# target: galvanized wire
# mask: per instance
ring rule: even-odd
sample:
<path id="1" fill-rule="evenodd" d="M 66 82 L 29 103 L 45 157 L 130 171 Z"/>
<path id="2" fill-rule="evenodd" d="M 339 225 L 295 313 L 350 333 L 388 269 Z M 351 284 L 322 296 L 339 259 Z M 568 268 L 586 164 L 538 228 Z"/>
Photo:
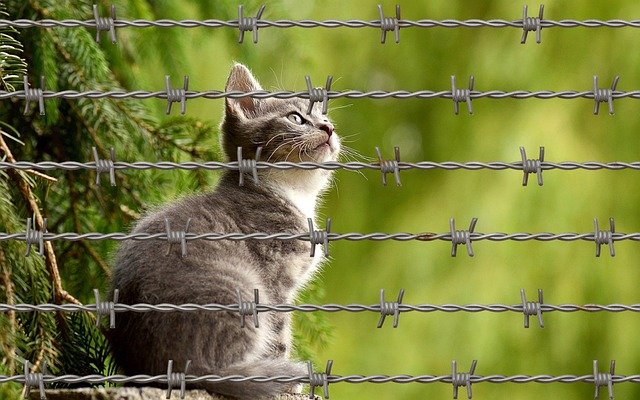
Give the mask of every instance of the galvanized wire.
<path id="1" fill-rule="evenodd" d="M 167 91 L 155 91 L 137 90 L 133 91 L 119 90 L 102 91 L 98 90 L 78 91 L 74 90 L 54 91 L 42 90 L 43 99 L 55 98 L 74 99 L 82 98 L 99 99 L 107 98 L 120 99 L 146 99 L 153 98 L 168 99 Z M 511 91 L 492 90 L 487 91 L 473 91 L 469 93 L 471 99 L 484 98 L 501 99 L 505 98 L 524 99 L 534 98 L 543 99 L 574 99 L 578 98 L 595 99 L 594 90 L 582 91 L 569 90 L 561 91 L 542 90 L 536 91 L 519 90 Z M 401 90 L 389 91 L 379 90 L 369 91 L 347 90 L 345 91 L 327 91 L 327 99 L 341 98 L 359 99 L 364 98 L 381 99 L 392 98 L 401 99 L 416 98 L 423 99 L 440 98 L 453 99 L 454 95 L 451 91 L 439 91 L 423 90 L 413 91 Z M 310 99 L 309 91 L 272 91 L 258 90 L 246 92 L 238 91 L 222 91 L 218 90 L 194 91 L 185 91 L 185 99 L 203 98 L 210 99 L 233 98 L 235 99 L 249 97 L 260 99 L 271 98 L 287 99 L 296 98 Z M 625 98 L 640 99 L 640 90 L 626 91 L 617 91 L 612 91 L 612 99 Z M 9 92 L 0 90 L 0 100 L 14 98 L 24 99 L 28 96 L 23 90 Z"/>
<path id="2" fill-rule="evenodd" d="M 239 313 L 242 306 L 235 304 L 170 304 L 166 303 L 158 304 L 137 303 L 129 305 L 115 302 L 112 309 L 117 313 L 124 312 L 195 312 L 199 311 L 214 312 L 225 311 Z M 398 304 L 399 311 L 403 313 L 410 312 L 430 313 L 435 312 L 443 312 L 447 313 L 462 312 L 476 313 L 483 312 L 499 313 L 510 312 L 523 313 L 523 304 L 512 305 L 502 304 L 470 304 L 466 305 L 448 304 L 437 305 L 433 304 Z M 297 305 L 289 304 L 263 304 L 259 303 L 254 305 L 259 313 L 268 312 L 349 312 L 353 313 L 370 312 L 381 313 L 381 304 L 368 305 L 360 304 L 301 304 Z M 576 312 L 616 312 L 640 312 L 640 304 L 610 304 L 606 305 L 592 304 L 581 305 L 573 304 L 562 304 L 556 305 L 544 303 L 539 305 L 542 312 L 546 313 L 551 312 L 571 313 Z M 11 311 L 20 312 L 98 312 L 95 304 L 80 305 L 76 304 L 0 304 L 0 312 L 7 312 Z"/>
<path id="3" fill-rule="evenodd" d="M 397 21 L 399 28 L 515 28 L 523 29 L 523 20 L 488 19 L 490 20 L 474 19 L 461 20 L 453 19 L 445 19 L 441 20 L 427 19 L 411 20 L 401 19 Z M 382 22 L 378 20 L 361 20 L 357 19 L 341 20 L 332 19 L 328 20 L 292 20 L 288 19 L 270 20 L 259 19 L 255 22 L 258 28 L 370 28 L 382 29 Z M 165 19 L 153 20 L 140 19 L 130 20 L 116 18 L 113 22 L 113 26 L 117 28 L 131 27 L 136 28 L 147 28 L 151 27 L 164 28 L 176 27 L 183 28 L 195 28 L 199 27 L 212 28 L 218 28 L 222 27 L 240 29 L 239 20 L 221 20 L 217 19 L 197 20 L 190 19 L 180 20 Z M 542 19 L 539 25 L 544 28 L 579 28 L 640 28 L 640 20 L 623 20 L 619 19 L 605 20 L 592 19 L 582 20 L 567 19 L 559 20 Z M 38 20 L 22 19 L 12 20 L 0 19 L 0 27 L 27 28 L 51 28 L 56 27 L 65 28 L 82 27 L 95 29 L 97 24 L 94 19 L 87 20 L 67 19 L 63 20 L 45 19 Z"/>
<path id="4" fill-rule="evenodd" d="M 112 169 L 121 170 L 147 170 L 151 169 L 166 170 L 196 170 L 200 169 L 209 170 L 238 170 L 238 161 L 226 162 L 211 161 L 203 162 L 171 162 L 167 161 L 151 162 L 142 161 L 136 162 L 127 162 L 115 161 Z M 438 169 L 447 170 L 523 170 L 523 162 L 480 162 L 476 161 L 466 162 L 447 161 L 443 162 L 424 161 L 413 163 L 400 161 L 398 165 L 398 170 L 434 170 Z M 271 169 L 282 170 L 295 169 L 310 170 L 314 169 L 335 170 L 343 169 L 348 170 L 380 170 L 382 166 L 378 163 L 354 162 L 282 162 L 267 162 L 259 161 L 255 163 L 257 169 Z M 608 170 L 640 170 L 640 161 L 628 162 L 597 162 L 593 161 L 581 162 L 566 161 L 557 163 L 544 161 L 540 163 L 541 170 L 599 170 L 603 169 Z M 0 170 L 12 169 L 21 170 L 66 170 L 70 171 L 81 170 L 98 170 L 95 162 L 77 162 L 73 161 L 57 162 L 48 161 L 38 162 L 19 161 L 15 162 L 0 161 Z"/>
<path id="5" fill-rule="evenodd" d="M 136 383 L 140 384 L 159 383 L 167 383 L 167 374 L 159 375 L 147 375 L 143 374 L 131 376 L 121 375 L 110 375 L 106 376 L 97 374 L 81 376 L 68 374 L 59 376 L 49 375 L 43 375 L 44 384 L 61 383 L 73 384 L 80 383 L 101 384 L 108 383 Z M 568 374 L 555 376 L 546 374 L 534 375 L 519 374 L 510 376 L 497 374 L 489 375 L 474 375 L 470 376 L 470 383 L 543 383 L 594 383 L 594 374 L 578 375 Z M 330 374 L 327 378 L 328 383 L 398 383 L 402 384 L 413 383 L 429 384 L 434 383 L 452 383 L 452 375 L 371 375 L 367 376 L 361 375 L 338 375 Z M 258 375 L 244 376 L 240 375 L 222 376 L 213 374 L 200 376 L 186 375 L 185 382 L 194 383 L 206 381 L 211 383 L 228 382 L 278 382 L 287 383 L 292 382 L 309 383 L 309 376 L 299 375 L 300 376 L 282 375 L 270 376 Z M 640 383 L 640 374 L 630 375 L 616 375 L 611 376 L 612 383 Z M 0 384 L 10 382 L 25 383 L 25 375 L 0 375 Z"/>
<path id="6" fill-rule="evenodd" d="M 552 233 L 548 232 L 532 233 L 521 232 L 517 233 L 504 233 L 500 232 L 484 233 L 473 232 L 469 234 L 470 240 L 475 241 L 487 240 L 492 241 L 526 241 L 530 240 L 543 241 L 595 241 L 596 237 L 595 232 L 579 233 L 568 232 L 564 233 Z M 349 232 L 351 233 L 327 233 L 328 241 L 344 240 L 351 241 L 362 241 L 366 240 L 377 241 L 391 240 L 396 241 L 452 241 L 451 232 L 441 233 L 426 232 L 422 233 L 383 233 L 379 232 L 369 233 Z M 67 232 L 63 233 L 42 233 L 43 241 L 74 241 L 87 240 L 91 241 L 110 240 L 120 241 L 127 240 L 168 240 L 167 233 L 147 233 L 143 232 L 131 233 L 118 232 L 106 233 L 93 232 L 83 233 Z M 207 240 L 212 241 L 229 240 L 233 241 L 252 240 L 297 240 L 310 241 L 309 233 L 289 233 L 285 232 L 269 233 L 264 232 L 244 233 L 239 232 L 225 233 L 208 232 L 199 234 L 185 233 L 185 240 Z M 612 241 L 621 241 L 625 240 L 640 241 L 640 232 L 626 233 L 611 233 Z M 20 240 L 25 241 L 27 236 L 26 232 L 8 233 L 0 232 L 0 241 L 11 240 Z"/>

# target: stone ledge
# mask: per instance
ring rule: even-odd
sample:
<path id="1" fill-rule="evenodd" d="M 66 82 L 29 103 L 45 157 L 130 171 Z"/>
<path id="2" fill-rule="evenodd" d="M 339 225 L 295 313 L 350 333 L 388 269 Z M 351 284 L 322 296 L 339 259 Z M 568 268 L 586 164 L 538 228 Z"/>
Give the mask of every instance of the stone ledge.
<path id="1" fill-rule="evenodd" d="M 52 389 L 46 390 L 47 400 L 162 400 L 166 399 L 166 389 L 153 388 L 147 387 L 136 388 L 132 387 L 123 387 L 121 388 L 93 388 L 71 389 Z M 186 390 L 184 400 L 229 400 L 229 398 L 220 396 L 212 395 L 202 390 Z M 283 394 L 272 399 L 275 400 L 298 400 L 309 399 L 309 394 Z M 38 389 L 32 389 L 29 400 L 40 400 Z M 171 399 L 176 400 L 180 400 L 180 390 L 173 389 Z M 317 395 L 314 400 L 322 400 Z"/>

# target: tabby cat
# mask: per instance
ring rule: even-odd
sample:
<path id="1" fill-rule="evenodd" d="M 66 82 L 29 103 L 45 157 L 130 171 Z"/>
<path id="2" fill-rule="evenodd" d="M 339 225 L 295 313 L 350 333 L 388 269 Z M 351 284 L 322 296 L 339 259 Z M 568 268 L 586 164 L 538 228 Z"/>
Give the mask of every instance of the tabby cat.
<path id="1" fill-rule="evenodd" d="M 155 240 L 136 241 L 128 240 L 123 242 L 118 252 L 112 282 L 112 290 L 119 289 L 119 303 L 238 304 L 238 289 L 243 301 L 252 301 L 254 288 L 259 290 L 261 304 L 291 303 L 321 262 L 321 251 L 310 257 L 310 242 L 301 240 L 187 241 L 187 254 L 182 258 L 181 246 Z M 119 314 L 116 326 L 108 334 L 116 361 L 126 374 L 166 374 L 168 360 L 174 360 L 174 370 L 181 371 L 187 360 L 191 360 L 189 375 L 307 375 L 305 364 L 291 359 L 291 323 L 289 313 L 264 312 L 259 315 L 260 328 L 256 328 L 249 316 L 243 328 L 237 312 L 127 312 Z M 319 169 L 310 170 L 292 169 L 288 170 L 260 169 L 258 184 L 248 175 L 240 187 L 238 170 L 225 171 L 214 191 L 187 197 L 163 206 L 138 221 L 132 232 L 165 233 L 165 219 L 174 230 L 181 230 L 191 218 L 188 234 L 203 233 L 308 232 L 307 218 L 314 218 L 319 195 L 330 185 L 331 171 Z M 238 147 L 242 147 L 243 158 L 254 158 L 258 146 L 262 147 L 260 161 L 336 161 L 340 150 L 340 141 L 331 122 L 321 112 L 318 103 L 307 116 L 308 100 L 243 97 L 238 99 L 226 98 L 225 116 L 221 126 L 221 144 L 227 159 L 234 160 Z M 242 399 L 254 399 L 297 390 L 299 385 L 288 383 L 227 382 L 221 383 L 200 382 L 187 386 Z M 262 90 L 259 83 L 245 66 L 237 64 L 232 67 L 226 87 L 227 91 L 246 91 Z"/>

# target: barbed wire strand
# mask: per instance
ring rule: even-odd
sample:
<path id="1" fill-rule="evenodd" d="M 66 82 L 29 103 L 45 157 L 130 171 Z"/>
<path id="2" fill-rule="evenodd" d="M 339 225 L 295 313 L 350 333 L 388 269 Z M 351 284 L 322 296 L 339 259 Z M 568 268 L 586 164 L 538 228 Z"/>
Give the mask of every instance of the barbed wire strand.
<path id="1" fill-rule="evenodd" d="M 146 312 L 216 312 L 225 311 L 238 313 L 242 306 L 237 304 L 173 304 L 166 303 L 158 304 L 139 303 L 130 305 L 115 302 L 113 306 L 114 313 L 133 312 L 139 313 Z M 447 313 L 462 312 L 475 313 L 484 312 L 499 313 L 510 312 L 523 313 L 523 304 L 512 305 L 502 304 L 470 304 L 466 305 L 448 304 L 415 304 L 398 304 L 399 313 L 418 312 L 422 313 L 443 312 Z M 353 313 L 370 312 L 381 313 L 381 304 L 366 305 L 362 304 L 301 304 L 297 305 L 289 304 L 267 304 L 259 303 L 255 305 L 257 312 L 349 312 Z M 605 305 L 597 304 L 587 304 L 583 305 L 571 304 L 562 304 L 556 305 L 544 303 L 539 305 L 543 313 L 554 312 L 568 313 L 581 312 L 616 312 L 640 312 L 640 304 L 609 304 Z M 0 304 L 0 312 L 98 312 L 97 304 L 52 304 L 48 303 L 40 304 Z"/>
<path id="2" fill-rule="evenodd" d="M 472 241 L 488 240 L 493 241 L 526 241 L 530 240 L 543 241 L 595 241 L 597 236 L 594 232 L 580 233 L 569 232 L 563 233 L 553 233 L 549 232 L 531 233 L 522 232 L 516 233 L 505 233 L 501 232 L 487 233 L 474 232 L 469 234 Z M 366 233 L 348 232 L 350 233 L 327 233 L 328 241 L 344 240 L 351 241 L 362 241 L 366 240 L 377 241 L 391 240 L 396 241 L 452 241 L 451 232 L 441 233 L 424 232 L 420 233 L 384 233 L 380 232 Z M 118 232 L 106 233 L 92 232 L 84 233 L 67 232 L 63 233 L 42 233 L 43 241 L 52 241 L 57 240 L 68 241 L 91 240 L 89 241 L 110 240 L 120 241 L 129 240 L 168 240 L 167 233 L 148 233 L 142 232 L 130 233 Z M 185 240 L 208 240 L 212 241 L 227 240 L 235 241 L 248 240 L 297 240 L 310 241 L 309 232 L 301 233 L 291 233 L 285 232 L 269 233 L 263 232 L 243 233 L 239 232 L 225 233 L 208 232 L 199 234 L 185 233 Z M 615 232 L 611 234 L 612 240 L 617 241 L 627 240 L 640 241 L 640 232 L 626 233 Z M 8 233 L 0 232 L 0 241 L 11 240 L 27 240 L 27 232 Z"/>
<path id="3" fill-rule="evenodd" d="M 226 162 L 211 161 L 205 162 L 171 162 L 167 161 L 151 162 L 142 161 L 132 162 L 114 161 L 112 169 L 121 170 L 147 170 L 151 169 L 166 170 L 195 170 L 199 169 L 210 170 L 239 170 L 238 161 Z M 446 161 L 444 162 L 424 161 L 413 163 L 400 161 L 397 169 L 404 170 L 433 170 L 437 169 L 448 170 L 481 170 L 485 169 L 494 170 L 523 170 L 523 162 L 481 162 L 477 161 L 463 162 Z M 348 170 L 381 170 L 380 163 L 352 162 L 280 162 L 267 162 L 259 161 L 255 163 L 257 169 L 271 169 L 282 170 L 295 169 L 310 170 L 314 169 L 335 170 L 343 169 Z M 581 162 L 566 161 L 554 163 L 545 161 L 540 163 L 542 170 L 603 170 L 640 170 L 640 161 L 626 162 L 619 161 L 611 162 L 597 162 L 593 161 Z M 69 171 L 82 170 L 95 170 L 99 169 L 95 162 L 77 162 L 73 161 L 55 162 L 50 161 L 36 162 L 21 161 L 15 162 L 0 161 L 0 170 L 12 169 L 21 170 L 65 170 Z"/>
<path id="4" fill-rule="evenodd" d="M 74 99 L 82 98 L 99 99 L 107 98 L 120 99 L 146 99 L 155 98 L 167 100 L 169 95 L 166 90 L 158 91 L 134 90 L 136 91 L 116 90 L 106 91 L 94 90 L 82 91 L 70 90 L 56 91 L 42 90 L 42 98 L 47 99 L 53 98 Z M 488 91 L 470 91 L 469 97 L 473 99 L 483 98 L 502 99 L 506 98 L 523 99 L 535 98 L 540 99 L 574 99 L 579 98 L 592 99 L 596 97 L 593 90 L 580 91 L 572 90 L 559 91 L 545 90 L 532 91 L 522 90 L 506 91 L 496 90 Z M 455 95 L 452 91 L 443 91 L 421 90 L 415 91 L 401 90 L 389 91 L 379 90 L 369 91 L 348 90 L 344 91 L 327 91 L 327 99 L 343 98 L 356 99 L 368 98 L 377 99 L 385 99 L 389 98 L 402 99 L 416 98 L 423 99 L 440 98 L 453 99 Z M 271 98 L 288 99 L 295 98 L 310 99 L 309 91 L 271 91 L 259 90 L 246 92 L 234 91 L 206 90 L 208 91 L 186 91 L 184 95 L 186 99 L 204 98 L 211 99 L 231 98 L 236 99 L 249 97 L 260 99 Z M 640 90 L 620 91 L 615 90 L 611 94 L 612 99 L 627 98 L 640 99 Z M 0 91 L 0 100 L 15 98 L 24 99 L 28 97 L 24 90 L 11 91 Z"/>
<path id="5" fill-rule="evenodd" d="M 397 21 L 399 28 L 514 28 L 523 29 L 523 20 L 487 19 L 469 19 L 465 20 L 449 19 L 438 20 L 432 19 L 423 19 L 415 20 L 401 19 Z M 178 27 L 183 28 L 229 28 L 240 29 L 240 24 L 238 20 L 222 20 L 216 19 L 196 20 L 192 19 L 178 20 L 166 19 L 152 20 L 140 19 L 130 20 L 117 18 L 113 20 L 113 26 L 117 28 L 147 28 L 151 27 L 162 28 Z M 293 20 L 287 19 L 271 20 L 259 19 L 255 22 L 258 28 L 368 28 L 382 29 L 383 23 L 379 20 L 362 20 L 358 19 L 340 20 L 333 19 L 327 20 Z M 624 20 L 618 19 L 606 20 L 592 19 L 580 20 L 570 19 L 554 20 L 544 19 L 539 22 L 542 28 L 640 28 L 640 20 Z M 9 20 L 0 18 L 0 28 L 8 27 L 19 28 L 67 28 L 82 27 L 95 29 L 97 25 L 95 19 L 86 20 L 68 19 L 61 20 L 47 19 L 36 20 L 26 19 Z"/>
<path id="6" fill-rule="evenodd" d="M 143 374 L 130 376 L 122 375 L 101 375 L 95 374 L 82 376 L 69 374 L 60 376 L 50 375 L 44 375 L 43 380 L 45 384 L 58 383 L 65 383 L 69 384 L 84 383 L 98 384 L 109 383 L 136 383 L 140 384 L 159 383 L 167 383 L 167 374 L 159 375 L 147 375 Z M 326 377 L 329 383 L 349 383 L 353 384 L 366 383 L 398 383 L 402 384 L 413 383 L 452 383 L 452 375 L 371 375 L 367 376 L 361 375 L 336 375 L 332 374 Z M 509 376 L 497 374 L 484 376 L 475 374 L 470 376 L 470 383 L 493 383 L 497 384 L 508 383 L 575 383 L 579 382 L 594 383 L 594 375 L 577 375 L 569 374 L 553 376 L 548 374 L 534 375 L 513 375 Z M 309 383 L 309 376 L 301 376 L 279 375 L 275 376 L 253 375 L 249 376 L 235 375 L 224 376 L 216 375 L 204 375 L 200 376 L 188 375 L 184 377 L 187 383 L 194 383 L 206 381 L 211 383 L 228 382 L 277 382 L 288 383 L 292 382 Z M 616 375 L 611 376 L 612 383 L 640 383 L 640 374 L 628 375 Z M 25 375 L 0 375 L 0 384 L 10 382 L 25 383 Z"/>

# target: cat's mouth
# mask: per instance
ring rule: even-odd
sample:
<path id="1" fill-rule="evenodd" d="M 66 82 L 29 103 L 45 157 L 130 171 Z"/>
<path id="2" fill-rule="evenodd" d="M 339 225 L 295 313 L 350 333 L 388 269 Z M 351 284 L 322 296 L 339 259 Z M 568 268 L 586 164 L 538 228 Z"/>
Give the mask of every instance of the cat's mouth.
<path id="1" fill-rule="evenodd" d="M 336 134 L 333 133 L 328 135 L 324 135 L 320 138 L 316 138 L 316 143 L 317 141 L 321 142 L 315 147 L 315 150 L 319 150 L 325 148 L 335 151 L 339 150 L 339 141 Z"/>
<path id="2" fill-rule="evenodd" d="M 269 160 L 296 162 L 316 162 L 337 161 L 341 149 L 340 140 L 334 132 L 330 135 L 322 133 L 315 133 L 302 136 L 298 136 L 299 142 L 290 143 L 277 145 Z"/>
<path id="3" fill-rule="evenodd" d="M 314 148 L 314 152 L 318 153 L 322 153 L 326 152 L 329 155 L 336 154 L 339 152 L 340 146 L 339 141 L 336 136 L 337 135 L 333 134 L 327 137 L 325 141 L 321 143 Z"/>

